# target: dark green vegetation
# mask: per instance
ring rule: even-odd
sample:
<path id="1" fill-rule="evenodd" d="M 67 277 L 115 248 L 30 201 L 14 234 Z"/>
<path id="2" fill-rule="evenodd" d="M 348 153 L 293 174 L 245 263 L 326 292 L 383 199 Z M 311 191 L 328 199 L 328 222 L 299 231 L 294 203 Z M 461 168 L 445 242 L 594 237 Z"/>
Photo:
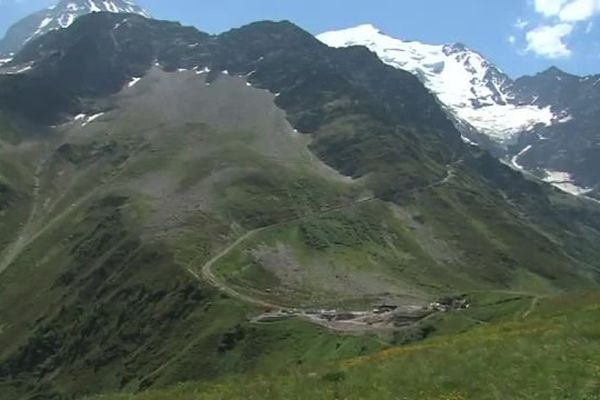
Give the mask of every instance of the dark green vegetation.
<path id="1" fill-rule="evenodd" d="M 429 322 L 433 326 L 445 326 L 445 333 L 434 334 L 419 342 L 391 348 L 370 355 L 325 364 L 318 368 L 296 367 L 277 374 L 262 374 L 226 379 L 211 384 L 191 383 L 135 395 L 106 395 L 93 400 L 121 400 L 274 399 L 376 399 L 483 400 L 504 398 L 517 399 L 565 399 L 592 400 L 600 398 L 600 363 L 598 295 L 594 294 L 541 300 L 523 298 L 516 295 L 505 295 L 494 300 L 483 300 L 481 304 L 466 312 L 445 315 L 442 320 Z M 494 320 L 493 315 L 503 316 Z"/>
<path id="2" fill-rule="evenodd" d="M 320 389 L 322 399 L 354 389 L 347 382 L 361 382 L 354 373 L 393 382 L 392 375 L 404 370 L 425 382 L 428 377 L 478 375 L 472 385 L 430 386 L 432 397 L 445 395 L 447 389 L 475 396 L 483 374 L 510 379 L 480 366 L 501 353 L 500 347 L 485 352 L 486 323 L 501 331 L 516 317 L 526 327 L 538 297 L 598 288 L 600 210 L 596 206 L 526 179 L 485 153 L 466 147 L 434 99 L 412 75 L 386 66 L 364 48 L 330 49 L 290 23 L 258 23 L 214 37 L 177 24 L 103 13 L 82 17 L 70 28 L 51 33 L 29 44 L 12 64 L 35 63 L 25 74 L 0 76 L 0 106 L 8 117 L 0 135 L 3 140 L 2 198 L 7 211 L 0 214 L 5 242 L 0 263 L 0 387 L 7 398 L 67 399 L 100 393 L 160 388 L 184 381 L 201 381 L 198 391 L 230 390 L 233 397 L 268 389 L 271 374 L 296 366 L 273 383 L 273 398 L 306 395 Z M 386 301 L 402 307 L 420 307 L 440 297 L 468 293 L 474 306 L 470 311 L 428 317 L 425 321 L 391 332 L 347 336 L 296 319 L 264 324 L 249 322 L 264 310 L 224 294 L 200 278 L 210 260 L 221 283 L 259 301 L 294 307 L 338 307 L 342 310 L 367 309 Z M 447 363 L 416 355 L 409 361 L 421 366 L 412 370 L 403 359 L 379 360 L 377 351 L 391 346 L 391 354 L 428 346 L 431 340 L 450 344 L 438 356 Z M 472 337 L 476 364 L 456 368 Z M 363 367 L 359 357 L 371 354 L 381 365 Z M 382 383 L 374 398 L 390 397 L 392 388 Z M 565 324 L 581 322 L 583 317 L 576 313 Z M 305 379 L 316 370 L 316 383 Z M 256 233 L 228 248 L 247 233 Z M 133 87 L 126 83 L 143 76 Z M 88 116 L 72 120 L 80 112 Z"/>
<path id="3" fill-rule="evenodd" d="M 15 126 L 9 122 L 8 118 L 0 114 L 0 229 L 2 233 L 0 237 L 0 251 L 5 250 L 14 241 L 27 218 L 31 204 L 31 194 L 34 181 L 33 177 L 35 166 L 29 165 L 23 160 L 32 161 L 32 155 L 27 151 L 14 151 L 17 143 L 17 131 Z"/>

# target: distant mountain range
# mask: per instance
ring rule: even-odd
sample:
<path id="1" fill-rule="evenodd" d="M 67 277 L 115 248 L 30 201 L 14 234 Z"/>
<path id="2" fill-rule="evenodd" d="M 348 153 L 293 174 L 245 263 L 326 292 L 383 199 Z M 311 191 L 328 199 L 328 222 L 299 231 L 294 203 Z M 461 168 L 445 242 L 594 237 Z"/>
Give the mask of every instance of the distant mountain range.
<path id="1" fill-rule="evenodd" d="M 318 35 L 319 40 L 333 47 L 365 46 L 376 53 L 386 64 L 408 71 L 416 76 L 437 96 L 459 128 L 465 141 L 479 145 L 489 150 L 515 168 L 528 172 L 573 194 L 600 197 L 599 141 L 598 116 L 600 89 L 600 76 L 577 77 L 552 68 L 535 76 L 513 80 L 482 55 L 462 44 L 431 45 L 415 41 L 405 41 L 388 36 L 370 24 Z M 13 53 L 32 40 L 56 29 L 68 27 L 79 16 L 94 12 L 133 13 L 148 17 L 148 13 L 131 0 L 102 1 L 98 0 L 64 0 L 56 5 L 24 18 L 9 29 L 5 37 L 0 43 L 0 66 L 11 59 Z"/>
<path id="2" fill-rule="evenodd" d="M 324 33 L 318 36 L 321 41 L 333 47 L 344 47 L 358 45 L 366 46 L 377 54 L 384 62 L 397 68 L 406 70 L 416 75 L 459 120 L 469 124 L 479 132 L 487 135 L 496 142 L 503 143 L 513 141 L 517 135 L 538 125 L 548 125 L 558 122 L 559 117 L 547 107 L 542 108 L 516 97 L 513 88 L 514 82 L 498 68 L 476 52 L 461 44 L 433 45 L 412 41 L 404 41 L 390 37 L 369 24 L 341 31 Z"/>
<path id="3" fill-rule="evenodd" d="M 526 170 L 564 190 L 577 194 L 597 195 L 600 188 L 600 171 L 598 158 L 600 138 L 599 120 L 600 76 L 579 77 L 567 74 L 554 67 L 533 77 L 522 77 L 514 81 L 481 55 L 462 44 L 434 45 L 396 39 L 386 35 L 370 24 L 353 28 L 324 33 L 317 37 L 332 47 L 365 46 L 376 53 L 386 64 L 414 73 L 437 97 L 455 119 L 466 140 L 478 144 L 511 163 L 513 167 Z"/>

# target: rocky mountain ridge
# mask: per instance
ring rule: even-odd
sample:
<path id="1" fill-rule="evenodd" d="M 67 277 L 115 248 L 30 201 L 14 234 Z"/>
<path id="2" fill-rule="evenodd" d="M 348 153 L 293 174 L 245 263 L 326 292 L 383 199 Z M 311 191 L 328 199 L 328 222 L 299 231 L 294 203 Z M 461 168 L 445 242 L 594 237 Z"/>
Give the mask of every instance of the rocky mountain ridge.
<path id="1" fill-rule="evenodd" d="M 0 58 L 8 59 L 13 54 L 17 52 L 27 43 L 53 30 L 68 27 L 80 16 L 90 13 L 99 12 L 128 13 L 141 15 L 145 17 L 150 17 L 150 15 L 132 0 L 61 0 L 60 2 L 36 13 L 30 15 L 17 22 L 9 28 L 5 36 L 0 42 Z"/>

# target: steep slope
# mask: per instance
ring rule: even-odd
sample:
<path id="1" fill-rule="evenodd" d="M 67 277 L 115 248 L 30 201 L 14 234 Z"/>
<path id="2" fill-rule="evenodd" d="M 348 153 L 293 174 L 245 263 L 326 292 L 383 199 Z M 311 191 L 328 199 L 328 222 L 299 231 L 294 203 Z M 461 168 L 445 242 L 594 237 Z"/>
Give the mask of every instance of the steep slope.
<path id="1" fill-rule="evenodd" d="M 399 308 L 385 330 L 420 339 L 432 331 L 412 322 L 434 311 L 422 308 L 438 298 L 474 291 L 518 291 L 538 295 L 598 287 L 600 212 L 598 207 L 525 179 L 487 154 L 466 145 L 435 99 L 412 74 L 387 66 L 365 48 L 331 49 L 289 22 L 260 22 L 213 37 L 175 23 L 155 21 L 132 15 L 101 13 L 83 16 L 67 29 L 54 31 L 26 45 L 0 77 L 0 108 L 17 126 L 15 147 L 31 156 L 17 159 L 30 182 L 29 211 L 23 214 L 24 236 L 0 255 L 7 268 L 0 277 L 0 388 L 12 398 L 80 397 L 90 393 L 158 387 L 185 380 L 207 381 L 247 372 L 276 372 L 293 363 L 308 365 L 368 353 L 382 347 L 381 341 L 371 336 L 346 336 L 296 318 L 266 324 L 260 317 L 274 308 L 305 311 L 335 307 L 343 317 L 384 304 Z M 316 313 L 319 324 L 335 329 L 322 318 Z"/>
<path id="2" fill-rule="evenodd" d="M 0 56 L 9 57 L 14 53 L 18 52 L 24 45 L 34 39 L 42 36 L 50 31 L 68 27 L 79 17 L 86 14 L 96 12 L 131 13 L 149 17 L 148 13 L 131 0 L 111 0 L 107 1 L 93 0 L 62 0 L 57 4 L 51 6 L 46 9 L 28 16 L 19 21 L 9 28 L 5 36 L 0 42 Z"/>
<path id="3" fill-rule="evenodd" d="M 504 143 L 512 141 L 521 133 L 530 129 L 539 124 L 547 126 L 556 121 L 557 115 L 548 107 L 517 100 L 513 87 L 513 81 L 495 66 L 479 54 L 461 44 L 443 45 L 431 45 L 418 42 L 399 40 L 386 35 L 370 24 L 344 30 L 324 33 L 317 36 L 322 42 L 334 47 L 365 46 L 377 54 L 387 64 L 413 73 L 432 91 L 454 116 L 473 127 L 479 132 L 491 137 L 494 142 Z"/>
<path id="4" fill-rule="evenodd" d="M 317 37 L 332 47 L 365 46 L 374 52 L 387 64 L 413 73 L 433 92 L 456 120 L 458 126 L 467 141 L 476 143 L 509 162 L 514 168 L 527 171 L 566 192 L 577 195 L 598 196 L 599 175 L 596 160 L 598 151 L 596 107 L 600 93 L 599 76 L 577 77 L 554 68 L 532 77 L 522 77 L 514 81 L 482 56 L 461 44 L 447 45 L 432 45 L 395 39 L 384 34 L 372 26 L 366 25 L 349 29 L 324 33 Z"/>
<path id="5" fill-rule="evenodd" d="M 1 362 L 0 386 L 6 398 L 48 398 L 109 390 L 134 389 L 191 379 L 205 380 L 257 368 L 265 370 L 282 367 L 286 361 L 265 355 L 276 349 L 292 359 L 297 356 L 285 352 L 290 343 L 303 354 L 321 346 L 320 356 L 298 358 L 304 362 L 355 355 L 367 348 L 379 348 L 370 337 L 348 339 L 296 320 L 274 328 L 250 324 L 245 315 L 257 313 L 248 305 L 222 296 L 207 283 L 198 282 L 187 268 L 197 269 L 247 228 L 350 200 L 363 189 L 354 190 L 338 175 L 311 157 L 304 138 L 294 133 L 269 93 L 248 87 L 244 80 L 222 76 L 207 86 L 206 77 L 190 72 L 165 72 L 155 69 L 134 85 L 127 85 L 113 98 L 107 99 L 111 110 L 91 121 L 80 119 L 57 128 L 51 133 L 56 140 L 48 152 L 38 149 L 38 157 L 48 160 L 41 174 L 35 217 L 25 222 L 23 240 L 19 253 L 2 252 L 2 261 L 11 260 L 0 280 Z M 171 108 L 166 108 L 164 99 L 170 99 Z M 22 149 L 33 144 L 27 140 Z"/>
<path id="6" fill-rule="evenodd" d="M 2 234 L 0 241 L 0 251 L 7 251 L 20 234 L 23 222 L 27 219 L 32 199 L 31 186 L 35 184 L 35 167 L 27 167 L 22 160 L 34 161 L 36 154 L 29 149 L 19 150 L 18 129 L 5 114 L 0 113 L 0 166 L 1 170 L 0 177 L 0 230 Z"/>
<path id="7" fill-rule="evenodd" d="M 566 110 L 568 116 L 562 124 L 535 130 L 535 135 L 526 137 L 513 149 L 514 155 L 528 146 L 528 150 L 518 157 L 518 163 L 542 178 L 572 193 L 598 197 L 600 188 L 600 167 L 598 163 L 600 152 L 599 106 L 600 96 L 600 75 L 583 77 L 568 74 L 556 68 L 552 68 L 535 76 L 519 78 L 514 85 L 520 97 L 534 99 L 537 104 L 550 107 L 555 110 Z"/>

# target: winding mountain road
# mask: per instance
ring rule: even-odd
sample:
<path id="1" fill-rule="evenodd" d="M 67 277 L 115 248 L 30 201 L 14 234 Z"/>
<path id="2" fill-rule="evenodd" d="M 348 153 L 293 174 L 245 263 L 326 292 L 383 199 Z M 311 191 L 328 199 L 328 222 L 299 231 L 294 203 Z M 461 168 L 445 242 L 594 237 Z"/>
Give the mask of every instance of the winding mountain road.
<path id="1" fill-rule="evenodd" d="M 349 203 L 330 207 L 315 214 L 296 217 L 271 225 L 248 231 L 203 264 L 200 269 L 200 275 L 191 265 L 194 261 L 187 267 L 187 271 L 198 281 L 208 283 L 215 288 L 231 297 L 246 303 L 272 310 L 278 310 L 283 315 L 299 317 L 335 331 L 365 331 L 389 329 L 389 319 L 386 324 L 380 323 L 374 323 L 373 319 L 384 321 L 386 316 L 391 317 L 393 313 L 387 313 L 379 314 L 368 311 L 348 312 L 354 314 L 356 318 L 342 321 L 328 320 L 316 314 L 303 311 L 294 308 L 278 305 L 268 301 L 245 294 L 228 285 L 225 281 L 220 280 L 213 270 L 213 266 L 245 242 L 258 234 L 271 228 L 310 217 L 319 216 L 346 208 L 352 207 L 377 200 L 377 197 L 368 197 Z M 456 176 L 455 166 L 464 160 L 458 160 L 447 165 L 447 174 L 441 179 L 418 189 L 412 189 L 410 192 L 441 186 L 446 184 Z M 415 318 L 415 323 L 431 316 L 430 314 Z"/>
<path id="2" fill-rule="evenodd" d="M 283 309 L 283 307 L 243 294 L 220 281 L 214 273 L 212 269 L 213 265 L 226 256 L 242 243 L 259 233 L 271 227 L 269 226 L 249 231 L 240 237 L 235 241 L 205 263 L 202 267 L 200 277 L 192 268 L 188 268 L 188 270 L 192 275 L 198 279 L 207 282 L 224 293 L 232 297 L 247 303 L 261 307 Z"/>

